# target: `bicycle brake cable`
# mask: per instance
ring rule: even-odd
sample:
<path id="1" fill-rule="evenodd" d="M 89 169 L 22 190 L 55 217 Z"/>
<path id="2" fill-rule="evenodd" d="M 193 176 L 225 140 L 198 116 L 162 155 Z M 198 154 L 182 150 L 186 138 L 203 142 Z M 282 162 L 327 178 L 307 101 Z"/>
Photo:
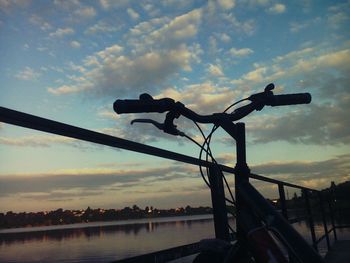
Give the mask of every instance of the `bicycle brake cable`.
<path id="1" fill-rule="evenodd" d="M 212 129 L 208 135 L 206 137 L 203 131 L 197 122 L 193 121 L 195 125 L 196 125 L 202 136 L 204 140 L 202 145 L 200 144 L 195 140 L 189 136 L 185 134 L 181 135 L 188 139 L 194 143 L 200 148 L 199 159 L 202 160 L 202 156 L 204 151 L 206 154 L 206 160 L 208 163 L 210 157 L 212 162 L 216 164 L 218 164 L 217 163 L 212 153 L 210 146 L 211 141 L 213 133 L 220 127 L 216 125 L 213 125 Z M 224 174 L 223 173 L 223 178 L 224 182 L 232 200 L 225 198 L 226 201 L 234 205 L 235 205 L 235 200 L 226 178 Z M 199 165 L 199 168 L 201 176 L 204 181 L 209 188 L 211 187 L 210 184 L 206 178 L 204 174 L 202 165 Z M 224 113 L 234 106 L 246 100 L 249 100 L 246 98 L 238 101 L 232 104 L 226 108 L 223 112 Z M 208 167 L 206 167 L 206 173 L 208 177 L 209 172 Z"/>
<path id="2" fill-rule="evenodd" d="M 199 125 L 195 122 L 194 122 L 198 128 L 202 135 L 204 139 L 199 156 L 199 159 L 202 159 L 202 155 L 204 150 L 206 153 L 206 161 L 208 161 L 208 157 L 210 156 L 212 160 L 212 162 L 217 163 L 215 159 L 212 154 L 210 147 L 211 140 L 212 136 L 219 126 L 215 125 L 213 126 L 211 132 L 207 135 L 209 136 L 205 136 L 202 130 Z M 234 205 L 235 205 L 235 200 L 233 196 L 232 192 L 226 178 L 224 174 L 223 173 L 223 178 L 227 189 L 229 193 L 232 200 L 225 198 L 226 201 Z M 244 101 L 249 99 L 245 98 L 238 101 L 234 103 L 229 106 L 222 112 L 226 112 L 231 108 L 239 103 L 243 102 Z M 202 166 L 201 165 L 199 166 L 201 175 L 203 179 L 210 188 L 210 185 L 207 180 L 206 180 L 204 175 Z M 206 167 L 206 171 L 207 175 L 209 174 L 208 167 Z M 204 147 L 207 146 L 206 148 Z"/>

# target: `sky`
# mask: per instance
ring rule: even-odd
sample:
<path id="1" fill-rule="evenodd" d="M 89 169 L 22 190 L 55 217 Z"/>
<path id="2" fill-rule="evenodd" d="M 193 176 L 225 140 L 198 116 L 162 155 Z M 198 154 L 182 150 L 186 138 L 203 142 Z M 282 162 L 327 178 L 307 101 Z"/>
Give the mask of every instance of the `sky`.
<path id="1" fill-rule="evenodd" d="M 113 111 L 113 103 L 116 99 L 137 98 L 142 93 L 148 93 L 156 98 L 169 97 L 181 102 L 201 114 L 220 112 L 234 102 L 262 90 L 271 82 L 276 83 L 275 94 L 309 92 L 312 96 L 312 104 L 281 107 L 268 107 L 245 118 L 247 133 L 247 161 L 252 172 L 273 178 L 318 189 L 328 187 L 332 181 L 339 183 L 350 180 L 350 86 L 350 1 L 302 0 L 288 1 L 266 0 L 224 0 L 212 1 L 192 0 L 134 1 L 130 0 L 62 1 L 0 0 L 0 106 L 9 108 L 119 137 L 197 157 L 199 148 L 186 139 L 167 135 L 147 124 L 129 125 L 133 118 L 147 117 L 161 121 L 165 116 L 161 114 L 116 115 Z M 41 211 L 57 209 L 83 209 L 87 207 L 120 208 L 134 205 L 163 208 L 186 206 L 210 205 L 209 191 L 198 173 L 198 167 L 127 151 L 103 146 L 0 123 L 0 212 L 13 211 Z M 213 137 L 213 152 L 219 162 L 231 166 L 235 165 L 235 143 L 220 129 Z M 200 142 L 200 134 L 191 121 L 180 118 L 177 123 L 179 129 Z M 266 197 L 277 198 L 277 191 L 275 185 L 253 182 Z M 228 181 L 233 184 L 233 175 L 227 174 Z M 292 196 L 294 189 L 287 189 L 288 195 Z M 201 126 L 207 133 L 211 126 Z"/>

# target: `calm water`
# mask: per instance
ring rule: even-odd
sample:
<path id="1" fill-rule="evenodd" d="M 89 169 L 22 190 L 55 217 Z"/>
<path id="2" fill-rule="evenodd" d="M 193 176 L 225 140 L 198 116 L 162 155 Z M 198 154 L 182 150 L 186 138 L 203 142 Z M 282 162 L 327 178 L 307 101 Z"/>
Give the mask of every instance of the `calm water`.
<path id="1" fill-rule="evenodd" d="M 204 216 L 178 217 L 121 221 L 117 222 L 110 222 L 68 225 L 69 226 L 56 226 L 21 229 L 14 229 L 6 231 L 0 231 L 0 262 L 106 262 L 186 244 L 196 242 L 204 238 L 209 238 L 214 236 L 213 224 L 212 216 L 206 215 Z M 304 235 L 306 239 L 310 240 L 310 236 L 306 223 L 294 224 L 297 230 Z M 316 230 L 318 236 L 322 235 L 323 227 L 318 223 Z M 350 231 L 342 231 L 339 235 L 350 238 Z M 322 244 L 321 251 L 325 251 L 325 244 Z"/>
<path id="2" fill-rule="evenodd" d="M 115 260 L 181 245 L 196 242 L 204 238 L 209 238 L 213 236 L 213 222 L 211 216 L 206 215 L 204 216 L 178 217 L 121 221 L 117 222 L 110 222 L 83 224 L 77 224 L 68 226 L 44 227 L 27 229 L 19 229 L 8 231 L 0 231 L 0 262 L 104 262 Z M 23 230 L 27 232 L 17 232 Z M 32 230 L 41 230 L 35 232 Z"/>

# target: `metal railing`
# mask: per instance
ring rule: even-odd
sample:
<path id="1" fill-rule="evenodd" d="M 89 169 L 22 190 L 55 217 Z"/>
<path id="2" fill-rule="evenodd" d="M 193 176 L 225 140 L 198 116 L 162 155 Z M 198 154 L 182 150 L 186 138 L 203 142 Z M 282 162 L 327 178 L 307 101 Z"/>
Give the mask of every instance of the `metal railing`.
<path id="1" fill-rule="evenodd" d="M 328 195 L 326 199 L 323 193 L 317 190 L 290 183 L 284 182 L 274 179 L 251 173 L 250 178 L 278 185 L 280 209 L 283 216 L 291 223 L 299 222 L 303 220 L 307 221 L 309 225 L 311 238 L 313 247 L 317 250 L 320 242 L 324 239 L 326 239 L 328 249 L 330 249 L 330 233 L 333 232 L 335 241 L 337 237 L 336 229 L 343 226 L 335 226 L 334 213 L 334 202 Z M 127 140 L 74 126 L 21 112 L 2 107 L 0 107 L 0 122 L 6 123 L 63 136 L 107 146 L 123 149 L 177 161 L 194 165 L 212 168 L 213 163 L 189 156 L 147 145 Z M 135 257 L 117 262 L 164 262 L 199 252 L 199 246 L 197 242 L 189 245 L 182 246 Z M 222 209 L 215 209 L 215 207 L 222 208 L 225 199 L 223 185 L 217 178 L 212 178 L 213 184 L 217 185 L 216 189 L 211 190 L 213 205 L 215 230 L 217 236 L 226 236 L 223 232 L 223 225 L 215 221 L 222 220 L 223 216 Z M 287 206 L 287 201 L 285 195 L 285 187 L 290 187 L 301 190 L 306 210 L 306 215 L 298 218 L 290 218 Z M 317 195 L 324 230 L 324 234 L 317 239 L 315 233 L 314 214 L 310 205 L 310 195 L 314 196 Z M 234 168 L 218 164 L 220 170 L 232 174 L 236 172 Z M 328 215 L 332 227 L 328 230 L 327 221 Z M 325 202 L 328 201 L 328 213 L 326 213 Z M 215 173 L 215 169 L 209 169 L 211 173 Z"/>
<path id="2" fill-rule="evenodd" d="M 278 186 L 279 198 L 279 204 L 282 215 L 292 224 L 304 221 L 308 223 L 310 231 L 312 245 L 318 252 L 318 246 L 325 238 L 328 251 L 331 247 L 330 238 L 330 233 L 333 232 L 334 240 L 337 240 L 337 236 L 336 229 L 338 228 L 347 227 L 349 226 L 338 226 L 335 224 L 334 211 L 334 198 L 332 192 L 328 193 L 327 195 L 322 191 L 301 186 L 269 178 L 254 174 L 251 174 L 251 178 L 275 184 Z M 285 194 L 285 187 L 289 187 L 301 190 L 302 194 L 299 199 L 304 199 L 304 206 L 306 214 L 295 217 L 290 217 L 288 211 L 287 202 Z M 317 239 L 316 235 L 315 226 L 315 217 L 321 217 L 322 225 L 325 232 Z M 310 199 L 310 195 L 317 199 L 316 204 L 314 201 L 314 209 L 311 208 Z M 328 213 L 326 213 L 325 202 L 329 203 L 328 204 Z M 328 229 L 327 221 L 329 221 L 331 225 L 331 229 Z M 319 209 L 316 214 L 315 208 Z"/>

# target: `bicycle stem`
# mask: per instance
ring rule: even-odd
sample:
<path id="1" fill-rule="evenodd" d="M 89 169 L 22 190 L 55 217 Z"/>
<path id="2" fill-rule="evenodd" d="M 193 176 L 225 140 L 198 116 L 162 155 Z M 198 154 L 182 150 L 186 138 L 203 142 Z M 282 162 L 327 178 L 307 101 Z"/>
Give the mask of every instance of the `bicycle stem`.
<path id="1" fill-rule="evenodd" d="M 307 243 L 285 219 L 281 216 L 249 182 L 250 169 L 247 164 L 246 155 L 245 124 L 243 123 L 232 123 L 229 119 L 225 119 L 216 124 L 223 128 L 236 142 L 236 154 L 235 177 L 237 224 L 237 237 L 238 241 L 251 248 L 252 252 L 258 254 L 257 257 L 264 257 L 259 249 L 257 250 L 250 246 L 251 242 L 247 241 L 247 229 L 243 229 L 249 220 L 250 228 L 254 230 L 264 227 L 262 223 L 263 220 L 267 227 L 271 226 L 275 231 L 275 227 L 280 231 L 276 231 L 283 236 L 287 236 L 287 245 L 302 262 L 323 262 L 323 260 Z M 273 257 L 281 259 L 279 262 L 283 262 L 280 251 L 272 239 L 271 240 L 271 248 L 270 252 L 273 253 Z M 258 217 L 251 216 L 252 212 L 252 208 L 258 215 Z M 273 218 L 272 223 L 267 221 Z M 243 253 L 247 253 L 246 249 L 244 248 Z"/>

